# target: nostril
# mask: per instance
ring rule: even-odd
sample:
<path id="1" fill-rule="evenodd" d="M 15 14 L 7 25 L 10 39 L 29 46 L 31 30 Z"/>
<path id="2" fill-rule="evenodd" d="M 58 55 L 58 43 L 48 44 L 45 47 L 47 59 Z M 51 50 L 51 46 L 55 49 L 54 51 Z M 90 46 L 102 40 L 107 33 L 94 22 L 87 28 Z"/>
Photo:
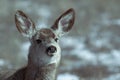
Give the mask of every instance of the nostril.
<path id="1" fill-rule="evenodd" d="M 49 47 L 48 47 L 46 51 L 47 51 L 48 55 L 53 56 L 56 51 L 56 47 L 52 46 L 51 46 Z"/>

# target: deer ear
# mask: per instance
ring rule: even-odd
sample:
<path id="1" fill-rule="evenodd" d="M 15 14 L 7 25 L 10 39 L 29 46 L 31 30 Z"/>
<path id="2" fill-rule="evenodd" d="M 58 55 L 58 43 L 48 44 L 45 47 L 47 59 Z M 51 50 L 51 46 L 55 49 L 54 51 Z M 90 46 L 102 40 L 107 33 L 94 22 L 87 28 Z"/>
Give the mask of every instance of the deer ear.
<path id="1" fill-rule="evenodd" d="M 55 22 L 55 23 L 51 28 L 56 31 L 57 31 L 58 35 L 62 35 L 70 30 L 71 30 L 72 27 L 74 23 L 75 17 L 75 13 L 74 8 L 73 10 L 72 8 L 68 10 L 59 17 Z"/>
<path id="2" fill-rule="evenodd" d="M 35 26 L 32 20 L 23 12 L 18 10 L 15 15 L 15 20 L 16 26 L 18 30 L 23 36 L 31 38 L 29 37 L 32 37 L 35 33 L 36 31 Z"/>

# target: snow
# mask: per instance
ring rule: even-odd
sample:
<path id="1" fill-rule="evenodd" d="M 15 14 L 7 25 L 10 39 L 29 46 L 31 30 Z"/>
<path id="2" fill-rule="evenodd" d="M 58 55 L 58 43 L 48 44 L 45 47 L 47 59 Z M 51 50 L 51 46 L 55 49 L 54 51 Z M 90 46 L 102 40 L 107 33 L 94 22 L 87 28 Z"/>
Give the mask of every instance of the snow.
<path id="1" fill-rule="evenodd" d="M 103 40 L 98 39 L 93 42 L 97 47 L 101 47 L 106 44 L 108 44 L 108 43 L 107 39 L 101 39 Z"/>
<path id="2" fill-rule="evenodd" d="M 105 80 L 120 80 L 120 73 L 112 75 L 110 75 L 109 77 L 102 79 Z"/>
<path id="3" fill-rule="evenodd" d="M 92 63 L 95 64 L 96 63 L 96 59 L 97 59 L 96 55 L 92 53 L 88 50 L 83 49 L 78 51 L 79 50 L 74 49 L 76 50 L 74 50 L 70 53 L 73 55 L 75 55 L 81 59 L 92 64 Z"/>
<path id="4" fill-rule="evenodd" d="M 103 13 L 101 16 L 101 18 L 102 24 L 110 26 L 108 25 L 112 24 L 110 22 L 110 14 L 106 13 Z"/>
<path id="5" fill-rule="evenodd" d="M 22 44 L 21 49 L 20 56 L 24 57 L 27 61 L 28 49 L 29 51 L 30 42 L 26 42 Z"/>
<path id="6" fill-rule="evenodd" d="M 66 37 L 65 39 L 64 37 L 62 41 L 63 43 L 61 43 L 65 45 L 62 47 L 71 47 L 69 46 L 74 47 L 70 52 L 71 55 L 75 55 L 84 61 L 91 63 L 96 64 L 96 60 L 97 58 L 95 54 L 91 52 L 87 49 L 85 47 L 85 43 L 84 45 L 83 40 L 81 40 L 78 38 Z M 66 42 L 64 42 L 64 41 L 65 41 Z"/>
<path id="7" fill-rule="evenodd" d="M 78 38 L 78 37 L 73 38 L 71 37 L 66 37 L 66 36 L 61 39 L 61 44 L 63 44 L 65 45 L 61 47 L 67 47 L 71 46 L 77 48 L 78 49 L 86 47 L 85 46 L 85 44 L 83 44 L 83 40 Z"/>
<path id="8" fill-rule="evenodd" d="M 41 5 L 43 6 L 38 6 L 38 15 L 42 16 L 44 18 L 49 18 L 51 16 L 51 12 L 49 7 L 44 5 L 45 6 Z"/>
<path id="9" fill-rule="evenodd" d="M 5 60 L 1 59 L 0 60 L 0 66 L 4 66 L 5 64 Z"/>
<path id="10" fill-rule="evenodd" d="M 51 14 L 50 8 L 46 5 L 40 5 L 42 6 L 36 5 L 37 11 L 37 13 L 40 17 L 37 22 L 37 28 L 39 29 L 40 28 L 44 28 L 49 27 L 47 23 L 48 23 L 48 19 L 50 18 L 52 13 Z"/>
<path id="11" fill-rule="evenodd" d="M 32 3 L 30 1 L 26 0 L 22 1 L 20 1 L 16 4 L 15 5 L 17 9 L 23 9 L 28 12 L 32 11 L 31 10 L 31 7 L 29 10 L 29 6 L 30 7 Z M 22 6 L 21 7 L 21 5 L 22 5 Z"/>
<path id="12" fill-rule="evenodd" d="M 13 67 L 10 63 L 10 62 L 1 58 L 0 59 L 0 70 L 1 68 L 1 67 L 5 67 L 5 65 L 8 69 L 12 69 Z"/>
<path id="13" fill-rule="evenodd" d="M 72 74 L 66 73 L 58 75 L 57 80 L 80 80 L 78 77 L 78 76 Z"/>
<path id="14" fill-rule="evenodd" d="M 115 25 L 120 25 L 120 19 L 114 19 L 116 20 L 112 20 L 111 23 Z"/>
<path id="15" fill-rule="evenodd" d="M 39 29 L 48 27 L 46 23 L 43 21 L 38 21 L 37 24 L 37 30 L 39 30 Z"/>
<path id="16" fill-rule="evenodd" d="M 108 66 L 109 68 L 109 66 L 114 67 L 112 66 L 116 67 L 114 66 L 120 66 L 120 61 L 119 63 L 120 59 L 120 51 L 116 50 L 112 50 L 111 53 L 107 53 L 106 55 L 106 53 L 102 54 L 102 53 L 98 55 L 98 58 L 99 62 L 100 62 L 104 65 Z"/>
<path id="17" fill-rule="evenodd" d="M 102 17 L 101 16 L 102 20 L 101 21 L 103 22 L 101 23 L 107 26 L 114 25 L 118 25 L 119 27 L 120 23 L 120 19 L 112 19 L 111 21 L 110 16 L 110 14 L 106 13 L 104 13 L 101 15 Z"/>
<path id="18" fill-rule="evenodd" d="M 95 53 L 90 51 L 90 50 L 86 48 L 84 43 L 83 42 L 83 41 L 78 38 L 66 37 L 67 38 L 63 38 L 62 43 L 64 44 L 63 47 L 71 47 L 69 46 L 74 47 L 70 52 L 69 56 L 70 55 L 75 55 L 81 59 L 80 63 L 81 62 L 85 62 L 84 61 L 87 63 L 89 63 L 94 65 L 97 64 L 95 65 L 99 64 L 104 65 L 109 67 L 113 67 L 120 66 L 120 62 L 119 64 L 120 58 L 120 50 L 117 50 L 113 49 L 109 52 L 111 53 L 106 53 L 108 52 L 104 53 L 102 52 L 98 54 Z M 101 40 L 104 40 L 102 44 L 102 41 L 98 40 L 97 41 L 97 42 L 93 44 L 98 46 L 95 47 L 100 47 L 102 45 L 106 42 L 108 41 L 103 39 Z"/>

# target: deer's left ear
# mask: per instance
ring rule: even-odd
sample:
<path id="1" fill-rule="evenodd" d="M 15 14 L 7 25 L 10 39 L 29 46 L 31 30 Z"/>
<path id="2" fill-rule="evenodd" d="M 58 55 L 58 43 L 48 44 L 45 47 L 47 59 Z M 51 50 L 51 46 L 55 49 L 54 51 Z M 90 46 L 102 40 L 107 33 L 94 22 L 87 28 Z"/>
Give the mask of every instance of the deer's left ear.
<path id="1" fill-rule="evenodd" d="M 59 17 L 55 22 L 55 23 L 51 28 L 56 32 L 58 32 L 56 33 L 60 36 L 69 31 L 69 29 L 70 31 L 74 23 L 75 17 L 75 13 L 74 8 L 73 10 L 72 8 L 68 10 Z"/>

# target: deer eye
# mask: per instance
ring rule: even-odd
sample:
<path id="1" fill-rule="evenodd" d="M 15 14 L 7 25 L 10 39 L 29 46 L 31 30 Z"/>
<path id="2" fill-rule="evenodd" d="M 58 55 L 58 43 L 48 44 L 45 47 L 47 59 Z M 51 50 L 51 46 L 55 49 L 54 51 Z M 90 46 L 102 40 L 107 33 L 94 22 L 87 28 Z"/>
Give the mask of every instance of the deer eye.
<path id="1" fill-rule="evenodd" d="M 42 43 L 42 40 L 38 39 L 35 41 L 39 44 Z"/>
<path id="2" fill-rule="evenodd" d="M 58 42 L 58 38 L 55 38 L 55 41 Z"/>

